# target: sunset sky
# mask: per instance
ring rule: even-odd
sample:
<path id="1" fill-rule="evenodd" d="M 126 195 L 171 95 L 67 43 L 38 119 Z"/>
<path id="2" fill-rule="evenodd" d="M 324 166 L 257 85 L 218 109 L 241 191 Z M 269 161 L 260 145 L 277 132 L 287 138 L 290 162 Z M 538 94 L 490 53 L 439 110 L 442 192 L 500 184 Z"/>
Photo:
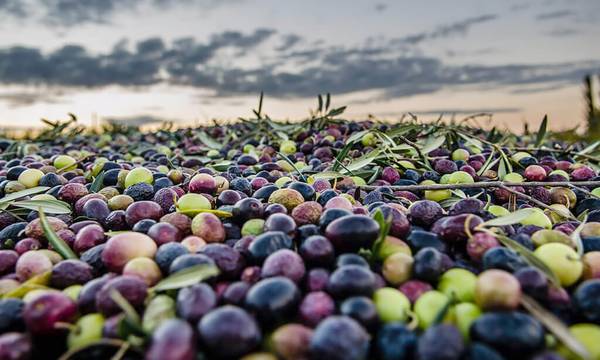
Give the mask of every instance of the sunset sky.
<path id="1" fill-rule="evenodd" d="M 0 0 L 0 125 L 8 127 L 39 126 L 39 118 L 64 119 L 69 111 L 78 115 L 82 123 L 89 124 L 94 113 L 100 119 L 174 120 L 183 123 L 200 123 L 210 119 L 249 116 L 261 90 L 265 92 L 264 108 L 274 118 L 299 119 L 315 106 L 317 93 L 332 92 L 335 106 L 348 105 L 347 116 L 355 119 L 371 114 L 386 119 L 396 119 L 408 110 L 426 119 L 437 118 L 440 112 L 461 117 L 478 112 L 494 112 L 495 123 L 518 129 L 525 120 L 535 126 L 547 112 L 552 128 L 572 127 L 585 119 L 581 80 L 587 73 L 600 73 L 599 20 L 600 0 L 485 1 L 477 0 L 431 1 L 197 0 Z"/>

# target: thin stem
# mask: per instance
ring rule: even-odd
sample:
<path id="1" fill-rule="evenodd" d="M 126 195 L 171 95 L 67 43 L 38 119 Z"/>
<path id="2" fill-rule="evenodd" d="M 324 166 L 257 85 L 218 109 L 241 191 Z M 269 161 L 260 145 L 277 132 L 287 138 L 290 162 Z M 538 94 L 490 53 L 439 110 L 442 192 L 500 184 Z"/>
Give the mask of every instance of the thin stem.
<path id="1" fill-rule="evenodd" d="M 599 199 L 600 199 L 600 196 L 596 195 L 593 193 L 583 188 L 576 186 L 571 183 L 570 182 L 568 186 L 571 187 L 571 188 L 582 192 L 589 196 Z"/>
<path id="2" fill-rule="evenodd" d="M 548 186 L 557 187 L 580 186 L 600 187 L 600 181 L 588 181 L 570 182 L 566 181 L 544 182 L 526 182 L 520 183 L 497 181 L 491 181 L 487 182 L 481 182 L 457 184 L 442 184 L 420 185 L 397 185 L 385 186 L 395 191 L 413 191 L 436 190 L 461 189 L 484 188 L 513 187 L 527 187 Z M 382 186 L 360 186 L 364 190 L 376 190 Z"/>
<path id="3" fill-rule="evenodd" d="M 580 157 L 598 162 L 600 162 L 600 157 L 598 157 L 586 154 L 580 154 L 567 149 L 560 149 L 542 148 L 538 148 L 516 147 L 511 147 L 508 149 L 519 151 L 544 151 L 554 153 L 559 153 L 570 154 L 576 157 Z"/>
<path id="4" fill-rule="evenodd" d="M 540 207 L 556 213 L 562 217 L 566 217 L 572 220 L 579 221 L 575 217 L 570 214 L 566 214 L 557 209 L 553 208 L 542 202 L 526 194 L 514 190 L 507 186 L 502 185 L 498 187 L 503 189 L 513 194 L 517 197 L 524 199 Z"/>

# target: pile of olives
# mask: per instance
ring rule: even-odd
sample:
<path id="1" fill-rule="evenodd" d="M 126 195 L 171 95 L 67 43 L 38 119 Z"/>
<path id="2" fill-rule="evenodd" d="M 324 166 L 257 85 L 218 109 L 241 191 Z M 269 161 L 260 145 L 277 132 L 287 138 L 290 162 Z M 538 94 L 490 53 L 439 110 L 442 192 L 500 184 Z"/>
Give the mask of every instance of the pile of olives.
<path id="1" fill-rule="evenodd" d="M 600 186 L 569 186 L 569 182 L 598 181 L 597 165 L 587 158 L 571 156 L 569 152 L 523 151 L 525 137 L 498 152 L 498 146 L 484 141 L 486 134 L 474 129 L 471 136 L 480 142 L 459 137 L 425 153 L 407 151 L 401 160 L 388 161 L 370 154 L 391 151 L 382 134 L 394 136 L 403 125 L 337 121 L 320 128 L 299 128 L 287 134 L 269 132 L 251 135 L 248 123 L 149 133 L 80 134 L 44 142 L 26 141 L 0 140 L 0 359 L 141 359 L 156 360 L 231 359 L 257 360 L 326 359 L 340 360 L 577 359 L 580 355 L 537 315 L 528 311 L 522 302 L 533 301 L 558 320 L 593 359 L 600 359 Z M 472 184 L 498 180 L 513 183 L 513 189 L 528 196 L 519 197 L 503 188 L 469 186 L 464 189 L 402 190 L 405 185 Z M 564 186 L 527 186 L 531 182 L 564 182 Z M 407 135 L 419 144 L 421 134 Z"/>

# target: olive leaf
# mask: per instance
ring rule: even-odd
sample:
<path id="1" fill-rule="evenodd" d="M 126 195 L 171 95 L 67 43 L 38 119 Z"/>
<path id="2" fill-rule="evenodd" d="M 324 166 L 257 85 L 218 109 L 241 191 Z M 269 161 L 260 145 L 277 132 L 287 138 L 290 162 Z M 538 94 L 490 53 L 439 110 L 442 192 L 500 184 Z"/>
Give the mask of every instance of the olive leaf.
<path id="1" fill-rule="evenodd" d="M 477 175 L 481 176 L 486 171 L 493 166 L 494 166 L 497 161 L 499 161 L 498 159 L 494 159 L 495 151 L 495 149 L 492 149 L 492 151 L 489 156 L 488 156 L 486 161 L 481 168 L 477 173 Z"/>
<path id="2" fill-rule="evenodd" d="M 297 172 L 304 182 L 306 182 L 306 178 L 304 174 L 296 167 L 293 161 L 291 161 L 291 159 L 284 154 L 279 152 L 277 152 L 277 155 L 281 156 L 284 160 L 291 165 L 293 169 Z"/>
<path id="3" fill-rule="evenodd" d="M 363 136 L 370 132 L 370 130 L 363 130 L 354 133 L 347 138 L 346 143 L 347 144 L 352 144 L 362 139 Z"/>
<path id="4" fill-rule="evenodd" d="M 433 319 L 432 325 L 434 325 L 442 323 L 448 312 L 452 307 L 452 306 L 456 301 L 453 296 L 452 296 L 447 299 L 447 300 L 442 308 L 438 311 Z"/>
<path id="5" fill-rule="evenodd" d="M 345 173 L 348 173 L 354 171 L 359 170 L 366 166 L 370 165 L 380 154 L 380 150 L 374 150 L 356 159 L 344 167 Z"/>
<path id="6" fill-rule="evenodd" d="M 381 209 L 377 209 L 373 215 L 373 219 L 378 223 L 379 227 L 379 233 L 378 237 L 372 246 L 372 253 L 375 257 L 379 255 L 382 247 L 391 227 L 391 215 L 386 219 Z"/>
<path id="7" fill-rule="evenodd" d="M 228 218 L 233 216 L 234 215 L 230 212 L 225 211 L 221 210 L 209 209 L 191 209 L 183 210 L 177 209 L 177 212 L 187 215 L 194 216 L 201 213 L 211 213 L 221 218 Z"/>
<path id="8" fill-rule="evenodd" d="M 121 322 L 119 331 L 125 333 L 130 333 L 143 335 L 145 334 L 142 325 L 141 319 L 138 313 L 125 297 L 121 293 L 115 289 L 111 289 L 109 295 L 112 300 L 120 307 L 124 314 L 124 317 Z"/>
<path id="9" fill-rule="evenodd" d="M 589 215 L 585 214 L 583 219 L 578 226 L 571 234 L 570 236 L 576 246 L 577 251 L 579 256 L 583 256 L 584 252 L 584 248 L 582 240 L 580 235 L 587 221 L 588 216 Z"/>
<path id="10" fill-rule="evenodd" d="M 311 175 L 310 178 L 315 179 L 313 180 L 319 179 L 330 180 L 344 177 L 344 175 L 338 172 L 334 171 L 324 171 L 326 172 L 322 172 Z"/>
<path id="11" fill-rule="evenodd" d="M 40 289 L 47 289 L 50 282 L 51 275 L 52 271 L 48 271 L 41 274 L 35 276 L 22 283 L 20 286 L 8 292 L 1 297 L 6 298 L 22 298 L 29 292 L 33 290 Z"/>
<path id="12" fill-rule="evenodd" d="M 37 194 L 44 192 L 50 189 L 50 187 L 40 186 L 32 188 L 23 190 L 13 193 L 10 194 L 0 199 L 0 204 L 2 204 L 8 202 L 25 197 L 26 196 Z"/>
<path id="13" fill-rule="evenodd" d="M 337 156 L 336 155 L 335 161 L 331 169 L 333 171 L 337 171 L 342 164 L 344 159 L 346 158 L 348 153 L 352 147 L 353 143 L 348 141 L 346 145 L 342 149 Z"/>
<path id="14" fill-rule="evenodd" d="M 144 331 L 149 335 L 163 322 L 166 320 L 176 317 L 175 300 L 169 296 L 164 294 L 161 294 L 154 297 L 148 302 L 143 314 L 141 324 Z"/>
<path id="15" fill-rule="evenodd" d="M 223 143 L 217 141 L 211 137 L 205 132 L 201 131 L 197 133 L 197 135 L 198 139 L 208 147 L 212 149 L 219 150 L 223 147 Z"/>
<path id="16" fill-rule="evenodd" d="M 523 220 L 537 212 L 532 208 L 524 208 L 515 211 L 509 214 L 486 221 L 478 226 L 489 227 L 500 226 L 511 225 L 519 223 Z"/>
<path id="17" fill-rule="evenodd" d="M 427 154 L 436 149 L 441 147 L 444 143 L 446 141 L 446 137 L 444 136 L 438 136 L 436 137 L 430 136 L 425 143 L 422 148 L 421 151 L 423 154 Z"/>
<path id="18" fill-rule="evenodd" d="M 231 167 L 232 161 L 226 160 L 219 162 L 212 165 L 211 166 L 214 170 L 219 171 L 223 171 L 227 170 L 227 169 L 230 165 Z"/>
<path id="19" fill-rule="evenodd" d="M 41 207 L 38 208 L 39 218 L 41 224 L 46 238 L 55 250 L 65 259 L 78 259 L 77 255 L 73 252 L 71 248 L 65 243 L 65 241 L 58 236 L 48 222 L 44 212 Z"/>
<path id="20" fill-rule="evenodd" d="M 586 360 L 591 360 L 592 357 L 588 350 L 576 339 L 565 324 L 553 314 L 544 308 L 532 298 L 527 295 L 523 294 L 521 298 L 521 305 L 538 320 L 566 347 L 580 358 Z"/>
<path id="21" fill-rule="evenodd" d="M 58 360 L 68 360 L 88 357 L 92 353 L 92 349 L 95 351 L 102 347 L 110 348 L 114 349 L 113 353 L 117 354 L 122 348 L 127 347 L 127 351 L 131 351 L 138 352 L 138 350 L 128 347 L 128 342 L 118 339 L 112 339 L 104 338 L 99 340 L 80 346 L 70 349 L 59 357 Z"/>
<path id="22" fill-rule="evenodd" d="M 548 267 L 545 263 L 533 254 L 533 252 L 518 242 L 506 236 L 488 231 L 486 231 L 490 234 L 496 237 L 497 240 L 505 246 L 511 249 L 516 252 L 530 265 L 537 268 L 545 274 L 546 276 L 555 286 L 560 287 L 560 282 L 557 276 L 552 269 Z"/>
<path id="23" fill-rule="evenodd" d="M 498 159 L 500 160 L 497 173 L 498 179 L 503 179 L 507 173 L 506 164 L 503 158 L 502 157 Z"/>
<path id="24" fill-rule="evenodd" d="M 548 117 L 549 116 L 545 115 L 539 127 L 536 139 L 535 146 L 536 148 L 541 146 L 544 140 L 546 134 L 547 128 Z"/>
<path id="25" fill-rule="evenodd" d="M 104 170 L 103 172 L 102 170 L 94 179 L 90 187 L 90 192 L 96 193 L 101 190 L 103 185 L 105 174 Z"/>
<path id="26" fill-rule="evenodd" d="M 472 145 L 481 150 L 483 150 L 483 146 L 480 140 L 477 139 L 473 137 L 470 137 L 460 132 L 457 132 L 458 136 L 459 136 Z"/>
<path id="27" fill-rule="evenodd" d="M 211 277 L 219 275 L 219 269 L 213 265 L 203 264 L 205 265 L 197 265 L 177 272 L 162 280 L 150 290 L 156 292 L 182 288 L 196 284 Z"/>
<path id="28" fill-rule="evenodd" d="M 23 200 L 21 201 L 16 201 L 10 204 L 15 207 L 36 211 L 40 208 L 46 213 L 55 214 L 71 214 L 71 209 L 68 203 L 58 200 Z"/>

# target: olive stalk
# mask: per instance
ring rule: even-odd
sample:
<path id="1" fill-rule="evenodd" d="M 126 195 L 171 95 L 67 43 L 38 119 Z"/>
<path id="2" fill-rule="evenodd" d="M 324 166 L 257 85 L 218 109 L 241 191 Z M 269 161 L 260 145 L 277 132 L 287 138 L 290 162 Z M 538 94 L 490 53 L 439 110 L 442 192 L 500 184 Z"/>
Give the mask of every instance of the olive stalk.
<path id="1" fill-rule="evenodd" d="M 526 187 L 549 186 L 563 187 L 580 186 L 600 187 L 600 181 L 565 181 L 543 182 L 525 182 L 521 183 L 498 181 L 486 181 L 482 182 L 453 184 L 438 184 L 416 185 L 397 185 L 385 186 L 395 191 L 415 191 L 438 190 L 469 189 L 511 187 Z M 382 186 L 373 186 L 365 185 L 360 188 L 366 190 L 376 190 Z"/>

